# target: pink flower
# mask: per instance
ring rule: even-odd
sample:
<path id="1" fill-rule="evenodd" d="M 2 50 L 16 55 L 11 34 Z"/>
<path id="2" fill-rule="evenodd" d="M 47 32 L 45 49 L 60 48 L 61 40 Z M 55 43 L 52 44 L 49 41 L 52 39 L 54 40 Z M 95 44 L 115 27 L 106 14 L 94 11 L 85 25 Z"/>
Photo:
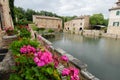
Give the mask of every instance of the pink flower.
<path id="1" fill-rule="evenodd" d="M 76 76 L 70 76 L 70 80 L 80 80 L 78 75 Z"/>
<path id="2" fill-rule="evenodd" d="M 37 64 L 37 66 L 41 67 L 45 65 L 45 62 L 43 61 L 39 61 Z"/>
<path id="3" fill-rule="evenodd" d="M 23 46 L 20 50 L 20 52 L 26 54 L 24 53 L 28 53 L 27 52 L 26 46 Z"/>
<path id="4" fill-rule="evenodd" d="M 61 60 L 65 61 L 66 62 L 70 61 L 69 60 L 67 56 L 65 55 L 64 54 L 61 58 Z"/>
<path id="5" fill-rule="evenodd" d="M 48 64 L 52 62 L 53 62 L 52 55 L 49 51 L 45 51 L 45 52 L 40 51 L 36 53 L 35 52 L 34 56 L 35 54 L 34 61 L 37 65 L 38 66 L 40 67 Z"/>
<path id="6" fill-rule="evenodd" d="M 26 53 L 32 53 L 30 52 L 35 53 L 36 51 L 36 49 L 30 45 L 26 46 L 24 45 L 21 49 L 20 47 L 20 52 L 25 54 Z"/>
<path id="7" fill-rule="evenodd" d="M 41 40 L 41 35 L 38 35 L 38 40 Z"/>
<path id="8" fill-rule="evenodd" d="M 79 80 L 79 70 L 73 67 L 68 68 L 70 69 L 71 73 L 71 78 L 74 78 L 70 80 Z"/>
<path id="9" fill-rule="evenodd" d="M 79 70 L 77 68 L 71 67 L 69 68 L 64 68 L 62 71 L 62 75 L 65 76 L 70 76 L 70 80 L 80 80 L 79 75 Z"/>
<path id="10" fill-rule="evenodd" d="M 62 76 L 68 76 L 70 74 L 70 70 L 66 68 L 65 67 L 62 71 Z"/>
<path id="11" fill-rule="evenodd" d="M 54 55 L 56 56 L 53 56 L 54 63 L 54 67 L 57 68 L 59 64 L 59 60 L 58 56 Z"/>
<path id="12" fill-rule="evenodd" d="M 41 60 L 37 57 L 35 57 L 34 60 L 35 63 L 37 63 Z"/>

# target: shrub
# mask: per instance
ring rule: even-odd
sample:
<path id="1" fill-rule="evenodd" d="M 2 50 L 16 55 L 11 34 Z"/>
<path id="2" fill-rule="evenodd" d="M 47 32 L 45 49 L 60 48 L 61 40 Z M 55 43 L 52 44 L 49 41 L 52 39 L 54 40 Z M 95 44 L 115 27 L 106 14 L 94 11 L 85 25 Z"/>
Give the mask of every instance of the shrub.
<path id="1" fill-rule="evenodd" d="M 44 31 L 46 29 L 44 28 L 37 28 L 36 32 L 37 31 Z"/>
<path id="2" fill-rule="evenodd" d="M 50 30 L 49 28 L 48 33 L 53 33 L 55 31 L 51 29 Z"/>
<path id="3" fill-rule="evenodd" d="M 37 31 L 38 27 L 33 24 L 31 27 L 34 31 Z"/>
<path id="4" fill-rule="evenodd" d="M 31 34 L 30 30 L 32 30 L 27 26 L 20 26 L 19 25 L 18 30 L 20 30 L 20 37 L 23 38 L 31 38 Z"/>

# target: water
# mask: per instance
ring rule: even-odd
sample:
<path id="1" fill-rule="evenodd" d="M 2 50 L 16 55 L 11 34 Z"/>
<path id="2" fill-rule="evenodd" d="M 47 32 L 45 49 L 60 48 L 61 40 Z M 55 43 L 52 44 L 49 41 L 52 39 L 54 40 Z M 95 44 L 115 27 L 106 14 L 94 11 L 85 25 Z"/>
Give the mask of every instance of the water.
<path id="1" fill-rule="evenodd" d="M 86 63 L 88 66 L 88 71 L 90 72 L 97 77 L 102 80 L 120 80 L 120 40 L 111 39 L 105 38 L 96 38 L 84 37 L 79 35 L 65 34 L 60 34 L 55 37 L 57 38 L 51 39 L 50 40 L 53 44 L 54 48 L 55 47 L 61 48 L 69 53 L 75 57 Z"/>

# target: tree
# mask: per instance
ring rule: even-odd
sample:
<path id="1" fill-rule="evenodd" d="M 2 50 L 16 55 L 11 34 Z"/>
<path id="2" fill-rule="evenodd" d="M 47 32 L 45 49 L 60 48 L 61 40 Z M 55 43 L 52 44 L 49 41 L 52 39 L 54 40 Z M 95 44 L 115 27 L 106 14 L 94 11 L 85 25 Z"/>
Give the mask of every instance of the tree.
<path id="1" fill-rule="evenodd" d="M 26 19 L 25 12 L 25 10 L 23 8 L 19 7 L 14 7 L 14 9 L 15 17 L 16 17 L 18 21 L 22 19 Z M 17 22 L 17 21 L 16 20 L 16 22 Z"/>
<path id="2" fill-rule="evenodd" d="M 26 17 L 28 21 L 32 21 L 32 15 L 34 15 L 38 13 L 36 12 L 35 11 L 31 9 L 27 9 L 27 11 L 25 13 Z"/>
<path id="3" fill-rule="evenodd" d="M 104 19 L 104 24 L 102 25 L 108 26 L 108 22 L 109 20 L 108 19 Z"/>
<path id="4" fill-rule="evenodd" d="M 93 14 L 90 18 L 90 23 L 92 26 L 97 25 L 103 25 L 104 23 L 104 18 L 103 14 L 99 13 L 101 14 Z"/>

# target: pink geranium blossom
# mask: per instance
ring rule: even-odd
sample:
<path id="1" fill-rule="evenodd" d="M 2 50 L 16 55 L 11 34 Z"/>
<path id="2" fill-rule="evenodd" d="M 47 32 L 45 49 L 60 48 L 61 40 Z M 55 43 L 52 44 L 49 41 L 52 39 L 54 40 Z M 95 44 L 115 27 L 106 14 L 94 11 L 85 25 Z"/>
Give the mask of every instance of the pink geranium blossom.
<path id="1" fill-rule="evenodd" d="M 79 75 L 79 70 L 77 68 L 71 67 L 69 68 L 64 68 L 62 71 L 62 75 L 65 76 L 70 76 L 70 80 L 80 80 Z"/>
<path id="2" fill-rule="evenodd" d="M 27 53 L 32 53 L 30 52 L 35 53 L 36 51 L 36 49 L 30 45 L 25 46 L 25 44 L 21 49 L 20 47 L 20 52 L 24 54 Z"/>
<path id="3" fill-rule="evenodd" d="M 50 63 L 53 62 L 52 54 L 48 51 L 45 50 L 44 52 L 38 51 L 40 52 L 35 53 L 34 61 L 37 65 L 37 66 L 41 67 Z"/>
<path id="4" fill-rule="evenodd" d="M 73 67 L 68 68 L 70 69 L 71 73 L 71 80 L 79 80 L 79 70 Z"/>
<path id="5" fill-rule="evenodd" d="M 70 74 L 70 70 L 66 68 L 65 67 L 62 71 L 62 76 L 68 76 Z"/>
<path id="6" fill-rule="evenodd" d="M 61 60 L 65 61 L 66 62 L 70 61 L 69 60 L 67 56 L 65 55 L 64 54 L 61 58 Z"/>

